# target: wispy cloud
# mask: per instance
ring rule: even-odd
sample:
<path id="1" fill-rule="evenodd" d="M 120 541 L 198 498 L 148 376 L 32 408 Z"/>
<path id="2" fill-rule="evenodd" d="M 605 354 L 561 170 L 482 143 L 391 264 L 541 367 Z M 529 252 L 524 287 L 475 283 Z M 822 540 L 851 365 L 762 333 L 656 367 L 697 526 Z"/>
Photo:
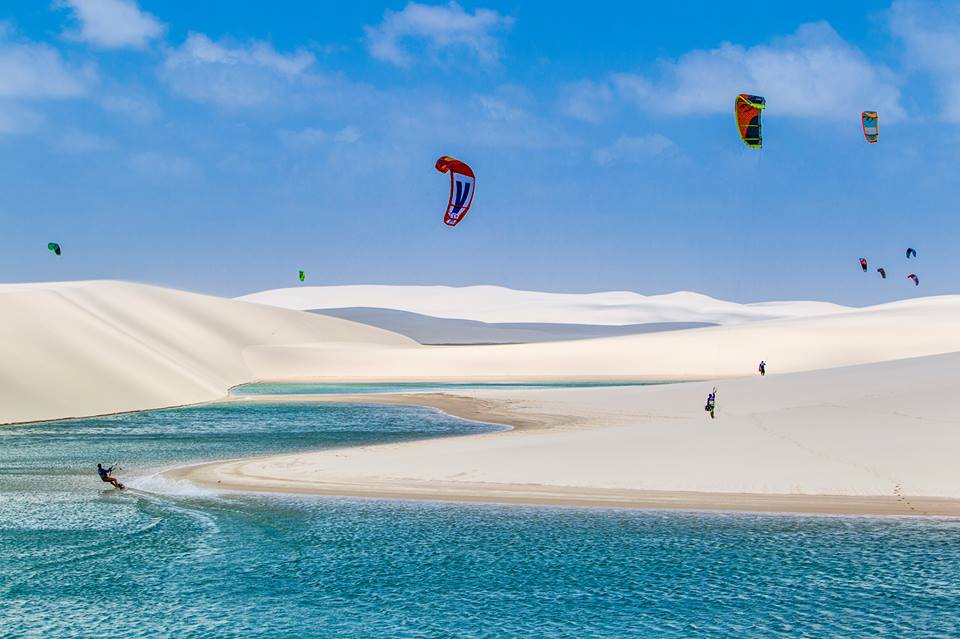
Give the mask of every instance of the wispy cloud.
<path id="1" fill-rule="evenodd" d="M 362 136 L 362 132 L 360 128 L 352 125 L 348 125 L 337 132 L 334 137 L 334 140 L 339 143 L 346 144 L 352 144 L 358 141 Z"/>
<path id="2" fill-rule="evenodd" d="M 68 8 L 73 11 L 80 28 L 69 30 L 65 33 L 66 37 L 88 43 L 96 47 L 107 49 L 132 48 L 137 49 L 146 47 L 149 41 L 159 37 L 164 31 L 164 26 L 153 16 L 139 9 L 137 3 L 132 0 L 58 0 L 55 5 Z"/>
<path id="3" fill-rule="evenodd" d="M 362 130 L 354 125 L 348 125 L 331 134 L 323 129 L 311 127 L 298 130 L 281 130 L 278 134 L 281 142 L 287 147 L 293 149 L 315 147 L 325 145 L 332 141 L 339 144 L 354 144 L 362 138 Z"/>
<path id="4" fill-rule="evenodd" d="M 600 122 L 606 118 L 610 111 L 614 96 L 613 87 L 607 82 L 595 82 L 591 80 L 585 80 L 570 84 L 561 88 L 559 106 L 561 112 L 568 116 L 578 120 L 595 124 Z"/>
<path id="5" fill-rule="evenodd" d="M 150 178 L 160 180 L 189 177 L 199 172 L 197 165 L 189 158 L 156 151 L 135 152 L 129 156 L 129 164 L 136 171 Z"/>
<path id="6" fill-rule="evenodd" d="M 161 77 L 178 94 L 192 100 L 237 108 L 260 106 L 281 98 L 288 87 L 304 77 L 307 71 L 315 62 L 315 57 L 304 49 L 286 54 L 281 53 L 265 42 L 257 41 L 244 45 L 213 41 L 204 34 L 191 33 L 181 47 L 169 51 L 161 69 Z"/>
<path id="7" fill-rule="evenodd" d="M 278 132 L 278 136 L 282 144 L 289 148 L 300 148 L 316 146 L 327 143 L 331 136 L 323 129 L 311 127 L 298 130 L 282 130 Z"/>
<path id="8" fill-rule="evenodd" d="M 58 99 L 71 98 L 84 95 L 96 80 L 96 72 L 92 66 L 84 65 L 71 65 L 65 62 L 57 50 L 45 44 L 30 43 L 0 42 L 0 97 L 30 99 Z"/>
<path id="9" fill-rule="evenodd" d="M 843 40 L 828 23 L 818 22 L 803 25 L 792 35 L 751 47 L 728 43 L 711 50 L 693 50 L 674 60 L 662 60 L 654 74 L 614 73 L 601 82 L 581 85 L 573 105 L 608 102 L 610 91 L 620 101 L 646 111 L 672 115 L 709 114 L 730 112 L 734 95 L 743 92 L 766 96 L 769 107 L 780 115 L 804 118 L 829 119 L 849 119 L 852 114 L 867 108 L 882 110 L 888 122 L 904 116 L 897 79 L 889 69 L 874 63 L 859 49 Z M 566 113 L 587 121 L 595 119 L 596 110 L 567 108 Z"/>
<path id="10" fill-rule="evenodd" d="M 63 58 L 58 50 L 46 44 L 14 39 L 14 29 L 7 22 L 0 22 L 0 134 L 22 134 L 34 131 L 45 121 L 44 115 L 38 111 L 36 103 L 52 100 L 63 100 L 83 97 L 97 81 L 96 69 L 90 64 L 71 64 Z"/>
<path id="11" fill-rule="evenodd" d="M 43 123 L 44 119 L 42 115 L 13 103 L 0 102 L 0 135 L 15 135 L 28 133 L 33 131 Z"/>
<path id="12" fill-rule="evenodd" d="M 668 152 L 675 150 L 676 146 L 670 139 L 658 132 L 650 135 L 633 137 L 629 136 L 621 136 L 608 146 L 596 150 L 593 155 L 595 161 L 602 165 L 608 165 L 617 162 L 639 163 Z"/>
<path id="13" fill-rule="evenodd" d="M 465 51 L 483 63 L 493 63 L 498 61 L 501 55 L 501 45 L 495 33 L 512 27 L 513 19 L 490 9 L 478 9 L 471 14 L 454 1 L 444 5 L 430 5 L 410 2 L 400 11 L 386 11 L 380 25 L 364 27 L 369 53 L 379 60 L 402 67 L 410 67 L 420 51 L 434 57 L 446 51 L 453 50 Z"/>
<path id="14" fill-rule="evenodd" d="M 944 119 L 954 122 L 960 122 L 960 6 L 953 4 L 941 4 L 902 1 L 894 3 L 889 14 L 891 32 L 904 43 L 905 62 L 909 70 L 927 74 L 933 81 L 934 88 L 938 94 L 941 114 Z"/>
<path id="15" fill-rule="evenodd" d="M 445 95 L 427 91 L 395 96 L 390 109 L 380 115 L 387 136 L 394 140 L 402 140 L 405 144 L 428 145 L 450 149 L 464 146 L 513 149 L 551 149 L 578 144 L 556 120 L 543 116 L 544 110 L 529 92 L 517 85 L 505 85 L 489 93 L 464 94 L 456 102 L 445 99 Z"/>
<path id="16" fill-rule="evenodd" d="M 157 119 L 161 112 L 156 102 L 150 98 L 132 94 L 111 94 L 103 97 L 100 101 L 101 105 L 105 110 L 118 114 L 135 121 L 145 122 Z"/>
<path id="17" fill-rule="evenodd" d="M 110 140 L 91 132 L 78 129 L 67 129 L 51 140 L 52 146 L 60 152 L 67 153 L 85 154 L 104 151 L 109 149 L 113 146 Z"/>

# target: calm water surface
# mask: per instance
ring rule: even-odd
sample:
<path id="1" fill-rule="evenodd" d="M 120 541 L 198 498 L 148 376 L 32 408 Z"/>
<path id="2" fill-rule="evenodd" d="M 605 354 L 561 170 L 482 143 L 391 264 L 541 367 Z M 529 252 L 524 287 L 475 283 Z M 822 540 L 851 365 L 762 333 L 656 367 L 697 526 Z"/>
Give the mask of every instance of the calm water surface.
<path id="1" fill-rule="evenodd" d="M 480 389 L 524 389 L 547 388 L 584 388 L 658 385 L 672 382 L 593 381 L 595 382 L 577 382 L 559 383 L 547 382 L 459 383 L 438 382 L 380 383 L 255 383 L 242 385 L 232 389 L 231 394 L 238 396 L 287 394 L 360 394 L 402 392 L 406 393 L 415 392 L 450 391 Z"/>
<path id="2" fill-rule="evenodd" d="M 0 637 L 929 637 L 960 636 L 960 522 L 945 520 L 841 518 L 648 512 L 249 496 L 222 497 L 150 476 L 155 469 L 189 461 L 460 434 L 488 427 L 453 419 L 432 410 L 392 406 L 230 404 L 0 429 Z M 96 461 L 119 461 L 125 468 L 120 477 L 144 492 L 117 493 L 95 479 Z"/>

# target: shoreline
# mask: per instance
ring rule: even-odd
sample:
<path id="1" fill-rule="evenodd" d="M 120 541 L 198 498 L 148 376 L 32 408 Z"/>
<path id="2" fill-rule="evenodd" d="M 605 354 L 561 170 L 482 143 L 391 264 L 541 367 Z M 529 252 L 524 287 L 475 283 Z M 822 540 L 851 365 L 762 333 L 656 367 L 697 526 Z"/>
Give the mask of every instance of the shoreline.
<path id="1" fill-rule="evenodd" d="M 905 495 L 895 490 L 889 495 L 807 494 L 605 488 L 548 484 L 423 480 L 408 478 L 342 477 L 299 479 L 265 474 L 255 466 L 266 459 L 280 466 L 300 463 L 310 452 L 194 464 L 165 471 L 161 475 L 220 492 L 258 493 L 401 500 L 660 510 L 715 511 L 836 515 L 960 517 L 960 498 Z M 294 395 L 227 398 L 228 402 L 252 402 L 357 403 L 418 406 L 432 408 L 461 419 L 483 423 L 507 426 L 507 430 L 459 436 L 451 439 L 504 438 L 531 432 L 535 433 L 588 430 L 592 428 L 585 417 L 518 410 L 523 402 L 437 393 L 410 394 L 328 395 Z M 369 447 L 317 451 L 321 454 L 336 455 L 343 452 L 399 445 L 388 444 Z"/>
<path id="2" fill-rule="evenodd" d="M 510 409 L 511 401 L 483 399 L 441 391 L 424 391 L 410 393 L 299 394 L 246 396 L 233 395 L 211 403 L 305 403 L 314 404 L 335 403 L 414 406 L 435 409 L 456 418 L 468 421 L 507 427 L 498 433 L 554 429 L 579 424 L 582 420 L 574 416 L 564 416 L 541 413 L 530 413 L 522 414 Z M 493 433 L 462 434 L 458 437 L 474 437 Z"/>

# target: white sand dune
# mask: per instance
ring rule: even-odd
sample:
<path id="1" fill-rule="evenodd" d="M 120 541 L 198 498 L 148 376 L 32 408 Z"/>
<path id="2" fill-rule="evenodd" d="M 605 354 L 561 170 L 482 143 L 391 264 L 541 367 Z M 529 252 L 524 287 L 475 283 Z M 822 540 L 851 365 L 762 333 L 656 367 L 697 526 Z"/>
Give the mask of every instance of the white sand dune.
<path id="1" fill-rule="evenodd" d="M 244 296 L 240 300 L 299 310 L 346 308 L 378 308 L 398 310 L 441 318 L 469 320 L 491 323 L 554 323 L 601 325 L 619 325 L 678 322 L 699 322 L 715 324 L 730 324 L 769 319 L 803 317 L 841 312 L 849 308 L 829 303 L 808 301 L 743 304 L 723 301 L 693 292 L 678 292 L 664 295 L 646 296 L 631 292 L 607 292 L 583 294 L 564 294 L 514 290 L 497 286 L 469 286 L 465 287 L 425 286 L 354 285 L 321 287 L 309 286 L 269 290 Z"/>
<path id="2" fill-rule="evenodd" d="M 509 345 L 396 348 L 387 352 L 335 344 L 309 344 L 255 347 L 247 350 L 248 361 L 261 378 L 278 379 L 292 375 L 305 378 L 398 380 L 403 379 L 505 379 L 624 378 L 657 380 L 672 379 L 702 379 L 753 374 L 759 361 L 765 358 L 772 372 L 783 373 L 851 365 L 960 351 L 960 296 L 945 296 L 913 300 L 807 318 L 763 321 L 698 329 L 567 342 Z"/>
<path id="3" fill-rule="evenodd" d="M 83 416 L 196 403 L 221 398 L 230 387 L 255 378 L 242 355 L 245 348 L 254 345 L 331 341 L 363 346 L 413 344 L 408 339 L 375 328 L 326 317 L 149 286 L 111 281 L 0 285 L 0 423 Z"/>
<path id="4" fill-rule="evenodd" d="M 878 500 L 863 506 L 832 502 L 839 511 L 960 513 L 960 478 L 954 459 L 960 440 L 960 425 L 954 416 L 960 363 L 960 296 L 919 299 L 861 309 L 823 309 L 803 317 L 742 321 L 731 310 L 726 325 L 700 329 L 537 344 L 427 347 L 392 332 L 315 314 L 122 282 L 80 282 L 0 286 L 0 423 L 39 420 L 173 406 L 222 398 L 230 386 L 258 379 L 400 380 L 419 379 L 711 379 L 741 377 L 720 382 L 719 420 L 709 421 L 701 407 L 710 382 L 643 388 L 471 391 L 468 397 L 394 397 L 381 400 L 432 404 L 469 417 L 540 426 L 481 436 L 235 462 L 187 472 L 196 481 L 268 490 L 561 503 L 651 504 L 649 495 L 660 490 L 657 505 L 702 504 L 688 495 L 731 493 L 741 501 L 706 501 L 744 508 L 742 495 L 753 494 L 747 508 L 794 509 L 779 502 L 756 502 L 760 495 L 836 495 Z M 644 318 L 700 321 L 721 316 L 709 298 L 674 296 L 680 311 L 648 312 Z M 598 320 L 577 305 L 559 318 L 536 308 L 527 319 Z M 500 319 L 492 301 L 485 312 L 474 291 L 468 319 Z M 763 357 L 772 374 L 758 379 L 754 368 Z M 814 505 L 795 508 L 824 509 L 820 498 Z M 618 311 L 606 307 L 611 323 Z"/>
<path id="5" fill-rule="evenodd" d="M 480 402 L 480 410 L 502 420 L 540 423 L 540 427 L 484 435 L 281 456 L 208 465 L 186 471 L 186 476 L 203 484 L 242 489 L 417 498 L 700 507 L 749 508 L 830 512 L 924 513 L 960 514 L 960 502 L 940 502 L 936 498 L 960 498 L 960 479 L 955 452 L 960 449 L 960 417 L 955 416 L 960 353 L 853 367 L 721 382 L 718 419 L 710 420 L 701 407 L 712 382 L 643 387 L 457 391 Z M 851 497 L 876 496 L 877 500 L 759 500 L 758 495 L 827 495 Z M 460 411 L 442 397 L 431 396 L 412 400 Z M 718 503 L 709 495 L 726 492 Z M 739 500 L 730 494 L 744 494 L 750 498 Z"/>

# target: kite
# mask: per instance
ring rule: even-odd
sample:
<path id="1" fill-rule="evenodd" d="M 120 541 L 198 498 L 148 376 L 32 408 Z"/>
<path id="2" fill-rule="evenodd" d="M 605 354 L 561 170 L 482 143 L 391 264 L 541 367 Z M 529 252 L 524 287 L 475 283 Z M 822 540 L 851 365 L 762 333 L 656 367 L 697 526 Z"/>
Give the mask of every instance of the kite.
<path id="1" fill-rule="evenodd" d="M 476 182 L 473 170 L 465 163 L 447 156 L 442 156 L 437 161 L 435 167 L 441 173 L 450 173 L 450 192 L 447 206 L 444 217 L 444 223 L 449 226 L 454 227 L 465 217 L 469 210 L 475 193 L 475 186 Z"/>
<path id="2" fill-rule="evenodd" d="M 739 94 L 735 100 L 735 116 L 740 136 L 746 146 L 757 149 L 762 148 L 761 112 L 765 107 L 765 98 L 746 94 Z"/>
<path id="3" fill-rule="evenodd" d="M 60 256 L 61 254 L 61 248 L 59 244 L 54 242 L 50 242 L 47 246 L 48 250 L 52 251 L 55 255 Z"/>
<path id="4" fill-rule="evenodd" d="M 915 286 L 919 286 L 919 279 L 916 274 L 911 274 L 907 276 L 907 279 L 911 279 L 914 282 Z"/>
<path id="5" fill-rule="evenodd" d="M 859 261 L 861 267 L 863 271 L 863 272 L 867 272 L 868 268 L 868 263 L 866 259 L 864 258 L 860 258 Z"/>
<path id="6" fill-rule="evenodd" d="M 302 270 L 300 270 L 299 273 L 299 280 L 302 282 L 306 281 L 305 280 L 305 272 Z"/>
<path id="7" fill-rule="evenodd" d="M 917 255 L 916 251 L 912 248 L 908 248 L 906 252 L 906 256 L 908 260 L 912 257 L 916 257 Z"/>
<path id="8" fill-rule="evenodd" d="M 877 269 L 877 271 L 880 275 L 882 279 L 886 279 L 887 275 L 885 269 L 881 267 Z"/>
<path id="9" fill-rule="evenodd" d="M 879 137 L 878 130 L 878 114 L 874 111 L 863 111 L 861 115 L 862 119 L 862 127 L 864 136 L 867 142 L 871 144 L 876 143 Z"/>

